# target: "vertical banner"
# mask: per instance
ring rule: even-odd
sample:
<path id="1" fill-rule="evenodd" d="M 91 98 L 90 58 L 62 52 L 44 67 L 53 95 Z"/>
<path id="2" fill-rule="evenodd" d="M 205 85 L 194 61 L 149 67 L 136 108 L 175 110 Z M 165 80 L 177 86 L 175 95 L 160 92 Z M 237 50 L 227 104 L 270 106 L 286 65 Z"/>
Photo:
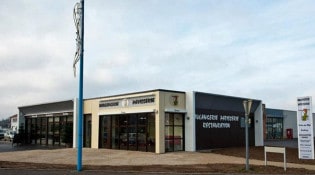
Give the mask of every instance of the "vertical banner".
<path id="1" fill-rule="evenodd" d="M 297 114 L 297 118 L 298 138 L 299 158 L 300 159 L 314 159 L 314 148 L 313 127 L 312 106 L 312 100 L 310 96 L 306 96 L 308 97 L 303 97 L 297 98 L 298 109 Z"/>

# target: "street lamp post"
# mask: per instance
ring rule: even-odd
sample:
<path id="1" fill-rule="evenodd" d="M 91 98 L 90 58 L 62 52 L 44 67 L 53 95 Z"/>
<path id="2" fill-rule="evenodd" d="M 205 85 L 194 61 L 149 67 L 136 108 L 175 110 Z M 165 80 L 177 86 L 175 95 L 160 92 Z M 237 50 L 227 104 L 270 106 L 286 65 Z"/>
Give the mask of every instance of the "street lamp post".
<path id="1" fill-rule="evenodd" d="M 77 170 L 80 171 L 82 170 L 82 149 L 83 127 L 83 76 L 83 68 L 84 60 L 83 62 L 84 42 L 84 0 L 80 0 L 80 3 L 76 3 L 74 9 L 73 13 L 74 17 L 74 21 L 76 29 L 76 36 L 77 34 L 76 42 L 77 48 L 73 65 L 74 71 L 74 75 L 76 75 L 76 63 L 79 62 L 80 64 L 79 85 L 78 114 L 77 119 Z"/>
<path id="2" fill-rule="evenodd" d="M 248 134 L 249 136 L 248 131 L 249 119 L 249 115 L 250 113 L 252 102 L 252 100 L 244 100 L 243 103 L 244 108 L 245 112 L 245 140 L 246 144 L 245 142 L 246 148 L 246 171 L 250 170 L 249 169 L 249 141 Z"/>

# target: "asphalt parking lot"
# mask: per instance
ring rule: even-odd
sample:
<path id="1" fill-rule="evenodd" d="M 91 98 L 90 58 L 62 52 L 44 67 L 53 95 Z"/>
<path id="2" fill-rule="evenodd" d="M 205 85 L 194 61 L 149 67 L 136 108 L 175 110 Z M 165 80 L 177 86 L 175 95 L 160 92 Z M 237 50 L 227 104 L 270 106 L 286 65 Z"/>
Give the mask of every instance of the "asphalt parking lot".
<path id="1" fill-rule="evenodd" d="M 6 141 L 0 140 L 0 152 L 4 152 L 13 151 L 14 149 L 14 147 L 12 147 L 12 143 L 8 141 Z"/>

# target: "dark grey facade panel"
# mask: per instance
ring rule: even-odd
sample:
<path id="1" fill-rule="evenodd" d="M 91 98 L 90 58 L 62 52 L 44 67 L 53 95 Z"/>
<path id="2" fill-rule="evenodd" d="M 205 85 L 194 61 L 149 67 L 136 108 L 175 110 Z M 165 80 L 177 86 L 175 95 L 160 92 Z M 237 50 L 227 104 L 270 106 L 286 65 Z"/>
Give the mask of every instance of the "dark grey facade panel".
<path id="1" fill-rule="evenodd" d="M 18 108 L 20 112 L 21 113 L 25 116 L 26 115 L 36 114 L 51 113 L 61 112 L 68 111 L 73 111 L 73 109 L 74 105 L 73 100 L 68 100 L 66 101 L 54 102 L 50 103 L 34 105 L 30 106 L 23 106 Z"/>
<path id="2" fill-rule="evenodd" d="M 219 117 L 216 119 L 212 119 L 208 120 L 204 119 L 197 119 L 195 125 L 196 123 L 196 150 L 215 149 L 219 148 L 232 147 L 245 146 L 245 129 L 242 123 L 242 119 L 244 122 L 244 114 L 239 112 L 228 111 L 224 111 L 205 109 L 196 109 L 196 115 L 201 115 L 201 114 L 210 116 L 211 115 Z M 254 123 L 252 122 L 249 128 L 249 137 L 250 145 L 255 145 Z M 222 116 L 232 116 L 238 119 L 234 121 L 223 121 L 219 118 Z M 254 121 L 254 117 L 253 114 L 250 115 L 251 121 Z"/>
<path id="3" fill-rule="evenodd" d="M 229 111 L 244 112 L 243 101 L 248 99 L 242 98 L 225 96 L 221 95 L 211 94 L 199 92 L 195 92 L 195 107 L 201 109 L 213 109 L 225 111 Z M 261 101 L 257 100 L 253 100 L 253 103 L 251 108 L 251 112 L 255 111 L 259 105 Z"/>
<path id="4" fill-rule="evenodd" d="M 245 98 L 230 97 L 226 96 L 211 94 L 196 92 L 195 95 L 195 111 L 196 119 L 195 117 L 196 133 L 196 150 L 212 149 L 228 147 L 236 147 L 245 145 L 245 133 L 244 122 L 245 114 L 243 105 L 243 101 Z M 254 145 L 255 143 L 254 113 L 261 101 L 257 100 L 253 100 L 253 104 L 251 109 L 250 118 L 252 122 L 249 129 L 249 137 L 250 145 Z"/>

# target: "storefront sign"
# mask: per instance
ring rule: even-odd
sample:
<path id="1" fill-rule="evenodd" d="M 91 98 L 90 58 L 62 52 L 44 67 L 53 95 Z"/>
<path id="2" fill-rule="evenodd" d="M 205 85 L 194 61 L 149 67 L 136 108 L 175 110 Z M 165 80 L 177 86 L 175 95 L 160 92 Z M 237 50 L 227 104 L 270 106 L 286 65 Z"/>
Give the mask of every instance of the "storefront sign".
<path id="1" fill-rule="evenodd" d="M 155 102 L 155 97 L 153 96 L 148 96 L 144 97 L 136 98 L 131 98 L 130 101 L 129 105 L 132 106 L 145 105 L 150 104 L 154 104 Z"/>
<path id="2" fill-rule="evenodd" d="M 101 108 L 105 108 L 116 107 L 120 106 L 120 101 L 116 100 L 114 101 L 102 101 L 99 103 L 99 107 Z"/>
<path id="3" fill-rule="evenodd" d="M 174 106 L 177 106 L 179 102 L 179 96 L 177 95 L 171 95 L 169 101 L 170 99 L 170 104 Z"/>
<path id="4" fill-rule="evenodd" d="M 313 128 L 312 106 L 311 97 L 302 97 L 297 99 L 298 107 L 297 115 L 298 135 L 299 159 L 314 159 L 314 149 Z"/>
<path id="5" fill-rule="evenodd" d="M 239 122 L 239 116 L 231 115 L 227 115 L 209 114 L 196 114 L 196 120 L 201 121 L 202 123 L 202 127 L 205 128 L 231 128 L 231 122 Z"/>
<path id="6" fill-rule="evenodd" d="M 140 106 L 151 105 L 155 104 L 155 96 L 151 95 L 153 96 L 145 96 L 141 97 L 127 98 L 115 100 L 104 100 L 99 102 L 99 107 L 102 108 L 110 108 L 121 107 L 125 107 Z"/>

